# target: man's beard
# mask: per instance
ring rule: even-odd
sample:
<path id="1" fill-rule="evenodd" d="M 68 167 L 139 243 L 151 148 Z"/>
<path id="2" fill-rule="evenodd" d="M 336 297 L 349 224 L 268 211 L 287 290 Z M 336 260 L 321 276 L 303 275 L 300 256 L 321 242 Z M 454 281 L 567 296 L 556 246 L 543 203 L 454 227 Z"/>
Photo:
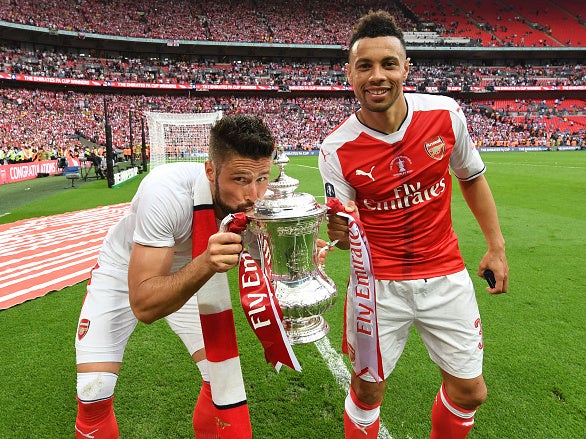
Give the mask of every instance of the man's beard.
<path id="1" fill-rule="evenodd" d="M 245 203 L 238 205 L 235 207 L 229 206 L 222 201 L 220 193 L 220 189 L 217 177 L 214 182 L 215 184 L 215 194 L 216 196 L 214 200 L 214 204 L 221 212 L 223 218 L 230 214 L 240 212 L 245 212 L 251 209 L 255 205 L 252 203 Z"/>

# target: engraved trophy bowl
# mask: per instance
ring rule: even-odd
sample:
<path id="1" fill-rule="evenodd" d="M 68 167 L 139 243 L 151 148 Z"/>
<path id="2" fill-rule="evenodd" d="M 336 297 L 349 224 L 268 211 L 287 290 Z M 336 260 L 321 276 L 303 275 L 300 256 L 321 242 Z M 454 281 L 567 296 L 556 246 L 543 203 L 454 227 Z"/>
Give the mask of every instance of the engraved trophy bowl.
<path id="1" fill-rule="evenodd" d="M 253 210 L 247 215 L 250 220 L 250 227 L 258 236 L 263 265 L 275 288 L 275 293 L 283 314 L 283 326 L 292 345 L 309 343 L 319 340 L 329 332 L 329 325 L 321 315 L 333 306 L 337 293 L 334 282 L 327 276 L 317 261 L 317 250 L 316 241 L 321 223 L 325 217 L 326 207 L 321 205 L 309 193 L 295 193 L 300 181 L 286 175 L 283 170 L 289 160 L 283 151 L 279 150 L 274 162 L 280 169 L 279 177 L 269 183 L 269 189 L 265 197 L 257 202 Z"/>

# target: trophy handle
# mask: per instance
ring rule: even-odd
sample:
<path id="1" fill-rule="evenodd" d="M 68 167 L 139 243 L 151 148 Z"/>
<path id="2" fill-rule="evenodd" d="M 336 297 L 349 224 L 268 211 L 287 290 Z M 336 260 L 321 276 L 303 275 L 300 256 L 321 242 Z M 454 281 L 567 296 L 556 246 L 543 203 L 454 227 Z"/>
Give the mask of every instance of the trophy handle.
<path id="1" fill-rule="evenodd" d="M 321 272 L 325 274 L 325 260 L 327 256 L 327 253 L 324 257 L 324 263 L 320 263 L 320 255 L 325 252 L 329 252 L 329 251 L 333 249 L 339 241 L 340 240 L 333 240 L 335 241 L 326 242 L 326 245 L 320 249 L 317 255 L 317 267 Z"/>
<path id="2" fill-rule="evenodd" d="M 232 214 L 228 214 L 221 222 L 219 226 L 219 232 L 227 232 L 230 224 L 233 220 L 234 219 L 234 215 Z"/>
<path id="3" fill-rule="evenodd" d="M 243 232 L 247 227 L 249 220 L 244 212 L 239 212 L 234 214 L 228 214 L 221 222 L 219 226 L 219 232 L 231 232 L 239 234 Z"/>

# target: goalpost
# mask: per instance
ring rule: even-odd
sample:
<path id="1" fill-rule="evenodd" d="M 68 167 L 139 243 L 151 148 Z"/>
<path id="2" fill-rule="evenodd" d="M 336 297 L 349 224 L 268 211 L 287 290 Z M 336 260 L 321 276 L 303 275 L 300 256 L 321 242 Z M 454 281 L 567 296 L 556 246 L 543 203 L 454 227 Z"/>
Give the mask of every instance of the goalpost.
<path id="1" fill-rule="evenodd" d="M 190 161 L 203 162 L 208 158 L 209 134 L 211 126 L 222 117 L 222 111 L 208 113 L 173 113 L 145 112 L 149 131 L 150 153 L 150 169 L 163 164 L 176 161 Z"/>

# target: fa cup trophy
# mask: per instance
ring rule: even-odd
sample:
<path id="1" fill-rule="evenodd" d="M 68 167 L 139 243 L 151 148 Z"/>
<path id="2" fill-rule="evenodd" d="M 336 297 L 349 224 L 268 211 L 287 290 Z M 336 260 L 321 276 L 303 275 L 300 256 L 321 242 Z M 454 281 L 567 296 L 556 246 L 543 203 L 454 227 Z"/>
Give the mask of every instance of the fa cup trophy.
<path id="1" fill-rule="evenodd" d="M 309 193 L 295 193 L 300 181 L 286 175 L 284 169 L 290 160 L 281 148 L 273 162 L 281 169 L 278 177 L 269 183 L 267 195 L 256 203 L 253 211 L 248 214 L 251 229 L 259 236 L 262 263 L 275 288 L 275 293 L 283 313 L 283 324 L 291 345 L 315 342 L 325 336 L 329 330 L 329 325 L 321 315 L 331 308 L 337 295 L 335 284 L 325 273 L 317 260 L 317 249 L 316 242 L 320 225 L 325 217 L 326 207 L 319 204 Z"/>

